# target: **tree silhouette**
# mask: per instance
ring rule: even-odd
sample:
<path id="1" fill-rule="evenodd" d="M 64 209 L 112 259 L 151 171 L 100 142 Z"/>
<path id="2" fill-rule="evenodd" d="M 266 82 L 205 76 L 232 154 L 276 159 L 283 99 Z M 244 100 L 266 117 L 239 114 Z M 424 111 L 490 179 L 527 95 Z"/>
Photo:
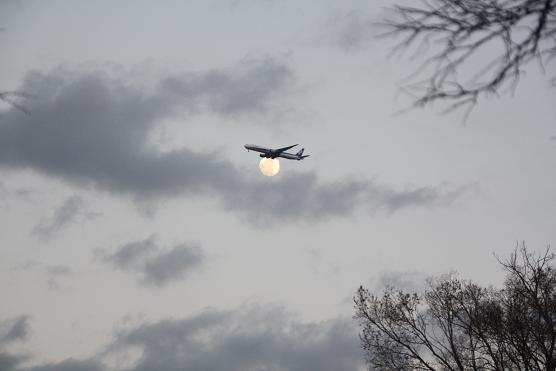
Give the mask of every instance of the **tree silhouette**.
<path id="1" fill-rule="evenodd" d="M 482 95 L 501 93 L 515 88 L 526 64 L 534 60 L 544 63 L 549 61 L 556 56 L 556 0 L 422 0 L 418 6 L 396 6 L 390 9 L 393 15 L 382 24 L 388 28 L 386 35 L 402 36 L 401 40 L 394 49 L 395 53 L 415 47 L 415 56 L 432 45 L 432 54 L 411 78 L 419 80 L 406 86 L 405 90 L 415 98 L 414 105 L 421 106 L 442 100 L 450 102 L 447 111 L 463 107 L 471 109 Z M 489 57 L 486 53 L 492 54 L 495 49 L 495 58 Z M 427 76 L 423 79 L 416 79 L 423 74 Z"/>
<path id="2" fill-rule="evenodd" d="M 453 274 L 430 280 L 428 289 L 422 295 L 389 288 L 379 297 L 362 287 L 357 292 L 355 299 L 356 316 L 362 327 L 360 338 L 369 364 L 373 370 L 493 370 L 498 371 L 521 370 L 556 370 L 556 267 L 549 247 L 543 255 L 533 255 L 523 246 L 513 253 L 508 260 L 500 262 L 507 274 L 503 288 L 482 287 L 469 281 L 461 280 Z"/>

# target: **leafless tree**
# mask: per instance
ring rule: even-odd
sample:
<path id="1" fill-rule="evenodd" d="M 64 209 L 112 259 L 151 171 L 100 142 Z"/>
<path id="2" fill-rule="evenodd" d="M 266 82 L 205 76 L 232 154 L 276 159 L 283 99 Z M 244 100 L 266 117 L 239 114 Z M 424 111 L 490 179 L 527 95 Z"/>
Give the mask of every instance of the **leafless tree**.
<path id="1" fill-rule="evenodd" d="M 415 105 L 421 106 L 442 100 L 450 102 L 446 111 L 466 107 L 470 110 L 482 95 L 495 94 L 513 90 L 518 82 L 525 65 L 534 60 L 539 61 L 543 65 L 556 56 L 556 0 L 423 0 L 416 6 L 396 6 L 390 9 L 392 15 L 382 24 L 387 27 L 386 35 L 401 36 L 401 40 L 393 50 L 398 53 L 415 47 L 415 57 L 432 45 L 431 53 L 421 67 L 410 77 L 415 81 L 405 87 L 405 91 L 411 94 L 415 99 Z M 425 75 L 424 80 L 417 77 Z"/>
<path id="2" fill-rule="evenodd" d="M 508 260 L 500 263 L 508 274 L 503 288 L 482 287 L 469 281 L 461 280 L 452 274 L 431 280 L 424 294 L 408 293 L 390 288 L 386 289 L 382 296 L 376 296 L 362 286 L 354 297 L 356 313 L 362 328 L 360 337 L 371 370 L 494 370 L 498 371 L 519 370 L 531 371 L 556 370 L 556 269 L 550 248 L 542 255 L 533 255 L 523 246 L 514 252 Z"/>

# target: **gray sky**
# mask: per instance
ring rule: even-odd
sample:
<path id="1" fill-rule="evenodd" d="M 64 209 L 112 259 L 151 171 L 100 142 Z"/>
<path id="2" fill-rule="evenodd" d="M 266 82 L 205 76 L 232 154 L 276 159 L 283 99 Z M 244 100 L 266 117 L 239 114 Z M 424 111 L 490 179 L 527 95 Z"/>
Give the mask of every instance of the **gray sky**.
<path id="1" fill-rule="evenodd" d="M 394 114 L 412 102 L 398 92 L 399 81 L 416 69 L 419 63 L 387 56 L 393 40 L 376 39 L 372 22 L 379 20 L 388 2 L 233 0 L 189 1 L 29 1 L 0 0 L 0 89 L 26 91 L 34 96 L 24 101 L 30 116 L 3 104 L 0 127 L 0 370 L 259 370 L 357 370 L 364 366 L 350 299 L 361 284 L 377 289 L 388 283 L 417 289 L 425 276 L 454 270 L 483 284 L 499 284 L 504 277 L 492 253 L 505 257 L 522 239 L 535 252 L 556 240 L 556 91 L 548 84 L 554 65 L 543 74 L 536 65 L 529 66 L 514 95 L 482 100 L 465 123 L 461 114 L 440 115 L 441 106 Z M 259 173 L 257 156 L 242 148 L 245 142 L 277 147 L 300 143 L 311 157 L 302 162 L 282 160 L 280 174 L 270 179 Z"/>

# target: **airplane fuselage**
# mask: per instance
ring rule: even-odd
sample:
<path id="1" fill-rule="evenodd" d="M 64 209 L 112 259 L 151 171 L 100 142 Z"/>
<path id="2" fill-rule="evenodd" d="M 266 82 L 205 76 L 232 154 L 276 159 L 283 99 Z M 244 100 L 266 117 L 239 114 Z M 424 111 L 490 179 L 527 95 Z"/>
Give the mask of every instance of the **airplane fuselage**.
<path id="1" fill-rule="evenodd" d="M 292 160 L 301 160 L 308 156 L 307 155 L 303 156 L 303 149 L 296 154 L 288 153 L 284 151 L 288 150 L 296 146 L 298 144 L 282 148 L 276 149 L 267 148 L 252 144 L 246 144 L 244 147 L 249 151 L 259 152 L 261 157 L 274 159 L 279 157 Z"/>
<path id="2" fill-rule="evenodd" d="M 249 151 L 253 151 L 261 153 L 265 155 L 262 157 L 272 158 L 272 149 L 270 149 L 255 145 L 251 144 L 246 144 L 244 147 Z"/>

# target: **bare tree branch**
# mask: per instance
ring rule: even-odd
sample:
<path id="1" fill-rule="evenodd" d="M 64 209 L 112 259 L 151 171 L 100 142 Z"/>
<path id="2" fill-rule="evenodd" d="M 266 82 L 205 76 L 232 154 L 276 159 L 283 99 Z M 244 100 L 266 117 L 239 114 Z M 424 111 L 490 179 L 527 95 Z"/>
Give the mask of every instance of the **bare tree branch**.
<path id="1" fill-rule="evenodd" d="M 538 60 L 541 64 L 550 62 L 556 55 L 556 0 L 422 0 L 419 7 L 405 6 L 395 6 L 390 9 L 394 15 L 381 24 L 388 29 L 384 36 L 398 36 L 402 39 L 393 49 L 393 53 L 401 53 L 416 46 L 416 54 L 420 54 L 424 47 L 433 44 L 432 53 L 418 70 L 417 75 L 425 74 L 426 78 L 406 87 L 416 95 L 414 106 L 424 106 L 436 101 L 449 101 L 447 112 L 461 108 L 471 109 L 481 97 L 515 90 L 524 66 L 533 60 Z M 497 56 L 484 62 L 493 49 Z"/>

